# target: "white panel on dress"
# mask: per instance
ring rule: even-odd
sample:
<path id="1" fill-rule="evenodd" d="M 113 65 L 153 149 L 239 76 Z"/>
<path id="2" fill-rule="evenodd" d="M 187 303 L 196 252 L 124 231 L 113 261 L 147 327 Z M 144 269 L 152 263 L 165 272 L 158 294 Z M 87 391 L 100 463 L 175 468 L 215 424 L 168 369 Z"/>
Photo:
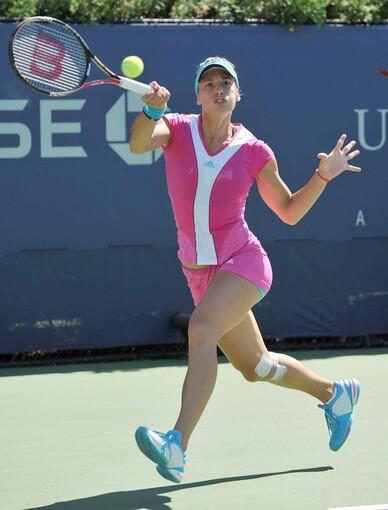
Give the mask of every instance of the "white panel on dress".
<path id="1" fill-rule="evenodd" d="M 217 265 L 217 255 L 214 240 L 210 230 L 210 198 L 214 183 L 225 165 L 230 159 L 240 148 L 245 143 L 253 137 L 249 131 L 242 127 L 236 137 L 223 149 L 216 156 L 211 156 L 206 152 L 201 139 L 198 126 L 199 116 L 192 116 L 190 122 L 191 133 L 197 161 L 198 175 L 198 183 L 194 203 L 194 223 L 196 244 L 197 258 L 196 263 L 200 265 Z"/>

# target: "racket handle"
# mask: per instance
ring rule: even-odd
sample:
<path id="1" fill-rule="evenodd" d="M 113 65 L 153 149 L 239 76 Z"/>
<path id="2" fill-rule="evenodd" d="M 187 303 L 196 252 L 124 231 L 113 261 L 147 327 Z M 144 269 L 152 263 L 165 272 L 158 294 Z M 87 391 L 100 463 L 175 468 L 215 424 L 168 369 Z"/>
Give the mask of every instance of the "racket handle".
<path id="1" fill-rule="evenodd" d="M 138 94 L 143 95 L 147 94 L 152 92 L 152 88 L 148 85 L 138 81 L 131 79 L 125 77 L 119 76 L 120 83 L 120 87 L 125 88 L 123 89 L 129 90 Z"/>

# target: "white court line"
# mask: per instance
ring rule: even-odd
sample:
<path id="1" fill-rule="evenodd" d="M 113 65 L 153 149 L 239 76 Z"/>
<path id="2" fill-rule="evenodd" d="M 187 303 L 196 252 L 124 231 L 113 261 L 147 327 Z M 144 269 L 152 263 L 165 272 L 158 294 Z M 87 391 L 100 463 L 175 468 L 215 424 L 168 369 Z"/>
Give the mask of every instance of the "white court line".
<path id="1" fill-rule="evenodd" d="M 388 510 L 388 502 L 387 504 L 379 505 L 364 506 L 350 507 L 343 507 L 333 508 L 327 509 L 330 510 Z"/>

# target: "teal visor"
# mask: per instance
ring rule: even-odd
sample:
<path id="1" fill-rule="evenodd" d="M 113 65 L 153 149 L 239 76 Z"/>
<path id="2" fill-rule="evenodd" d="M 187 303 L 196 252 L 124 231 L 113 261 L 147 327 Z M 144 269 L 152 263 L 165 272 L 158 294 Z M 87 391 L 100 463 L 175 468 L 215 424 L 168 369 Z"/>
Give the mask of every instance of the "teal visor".
<path id="1" fill-rule="evenodd" d="M 201 63 L 196 72 L 195 79 L 195 94 L 199 93 L 198 92 L 199 82 L 204 73 L 211 68 L 216 67 L 223 69 L 231 75 L 234 79 L 238 89 L 239 87 L 239 83 L 238 79 L 237 74 L 234 68 L 230 63 L 223 59 L 218 57 L 213 57 L 207 59 Z"/>

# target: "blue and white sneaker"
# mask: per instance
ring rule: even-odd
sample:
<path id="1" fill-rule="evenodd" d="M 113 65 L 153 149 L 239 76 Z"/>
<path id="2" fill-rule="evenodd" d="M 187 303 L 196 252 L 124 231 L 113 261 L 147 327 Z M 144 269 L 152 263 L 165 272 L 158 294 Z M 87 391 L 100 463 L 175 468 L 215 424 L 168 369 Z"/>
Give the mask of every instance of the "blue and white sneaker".
<path id="1" fill-rule="evenodd" d="M 158 464 L 156 467 L 156 469 L 161 476 L 170 481 L 177 483 L 181 483 L 183 478 L 184 470 L 184 466 L 186 463 L 187 459 L 187 455 L 185 453 L 183 461 L 184 465 L 181 467 L 177 467 L 173 468 L 163 467 Z"/>
<path id="2" fill-rule="evenodd" d="M 329 446 L 331 450 L 336 451 L 343 445 L 349 434 L 352 426 L 353 418 L 353 409 L 358 400 L 360 392 L 360 382 L 356 379 L 343 379 L 334 382 L 334 390 L 333 395 L 329 401 L 325 404 L 319 404 L 318 407 L 324 409 L 327 424 L 330 436 Z"/>
<path id="3" fill-rule="evenodd" d="M 182 448 L 182 436 L 181 432 L 175 429 L 168 431 L 166 434 L 152 430 L 146 427 L 142 426 L 136 430 L 135 437 L 138 446 L 144 455 L 157 464 L 156 468 L 159 474 L 169 480 L 178 483 L 182 481 L 186 459 L 185 455 Z"/>

